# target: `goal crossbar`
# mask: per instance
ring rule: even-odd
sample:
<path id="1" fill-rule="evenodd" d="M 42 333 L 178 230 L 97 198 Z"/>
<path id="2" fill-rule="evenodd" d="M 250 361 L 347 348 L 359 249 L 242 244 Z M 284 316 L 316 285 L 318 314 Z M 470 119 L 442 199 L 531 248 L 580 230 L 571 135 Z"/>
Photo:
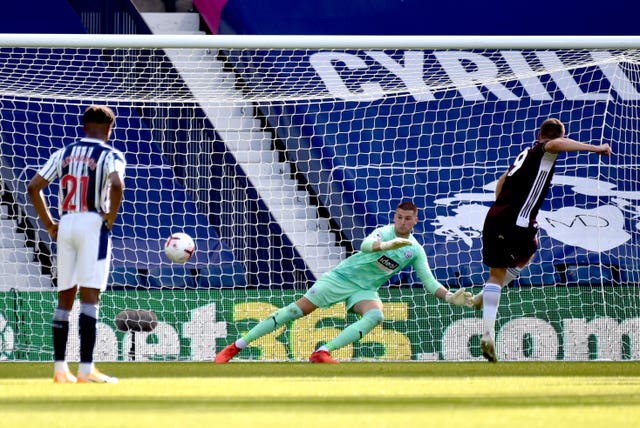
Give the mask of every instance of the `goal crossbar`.
<path id="1" fill-rule="evenodd" d="M 636 49 L 640 48 L 640 36 L 357 36 L 335 35 L 197 35 L 131 35 L 111 34 L 107 35 L 89 34 L 6 34 L 0 34 L 0 46 L 11 47 L 40 47 L 133 48 L 217 48 L 240 49 L 244 48 L 261 49 L 279 48 L 284 49 L 302 48 L 311 49 L 391 49 L 395 48 L 412 49 Z"/>

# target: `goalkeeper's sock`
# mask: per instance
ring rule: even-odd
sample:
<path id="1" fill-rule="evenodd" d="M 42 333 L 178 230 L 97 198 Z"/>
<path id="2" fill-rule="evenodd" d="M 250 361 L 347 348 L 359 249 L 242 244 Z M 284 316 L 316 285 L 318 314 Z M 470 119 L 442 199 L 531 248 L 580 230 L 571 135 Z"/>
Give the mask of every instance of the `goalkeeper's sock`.
<path id="1" fill-rule="evenodd" d="M 483 289 L 483 332 L 490 334 L 492 338 L 495 338 L 495 323 L 497 315 L 497 310 L 499 305 L 501 294 L 501 288 L 498 284 L 486 283 Z"/>
<path id="2" fill-rule="evenodd" d="M 247 344 L 263 336 L 276 330 L 288 322 L 299 318 L 304 315 L 302 311 L 295 303 L 291 303 L 291 304 L 275 312 L 267 318 L 256 325 L 246 334 L 242 338 Z"/>
<path id="3" fill-rule="evenodd" d="M 326 344 L 326 348 L 329 352 L 343 347 L 360 339 L 385 319 L 382 311 L 378 309 L 373 309 L 366 312 L 361 319 L 345 328 L 338 336 Z"/>

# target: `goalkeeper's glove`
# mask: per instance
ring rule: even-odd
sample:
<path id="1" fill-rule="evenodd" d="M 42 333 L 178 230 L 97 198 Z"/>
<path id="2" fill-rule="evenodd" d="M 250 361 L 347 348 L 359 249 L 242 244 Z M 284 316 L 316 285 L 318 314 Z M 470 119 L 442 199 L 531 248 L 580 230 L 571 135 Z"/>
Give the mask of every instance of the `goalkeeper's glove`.
<path id="1" fill-rule="evenodd" d="M 472 297 L 472 307 L 475 309 L 479 310 L 483 309 L 483 293 L 481 290 L 481 292 L 477 294 Z"/>
<path id="2" fill-rule="evenodd" d="M 408 239 L 402 238 L 395 238 L 393 239 L 388 241 L 380 242 L 379 246 L 380 250 L 384 251 L 388 250 L 392 250 L 403 247 L 408 245 L 412 245 L 412 241 Z"/>
<path id="3" fill-rule="evenodd" d="M 470 308 L 473 307 L 473 297 L 472 293 L 465 291 L 462 287 L 454 293 L 448 292 L 445 296 L 445 301 L 450 304 L 458 306 L 465 306 Z"/>

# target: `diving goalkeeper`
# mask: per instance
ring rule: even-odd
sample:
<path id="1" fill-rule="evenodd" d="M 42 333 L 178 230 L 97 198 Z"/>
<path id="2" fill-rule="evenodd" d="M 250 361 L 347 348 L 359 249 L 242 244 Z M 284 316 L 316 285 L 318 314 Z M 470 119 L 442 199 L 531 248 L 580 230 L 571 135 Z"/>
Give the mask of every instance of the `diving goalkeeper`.
<path id="1" fill-rule="evenodd" d="M 377 291 L 384 284 L 394 275 L 409 265 L 413 267 L 424 286 L 437 297 L 452 305 L 472 307 L 472 294 L 461 288 L 454 293 L 450 292 L 434 278 L 424 250 L 411 233 L 418 220 L 418 209 L 412 202 L 402 202 L 397 206 L 394 216 L 394 224 L 378 228 L 364 239 L 359 252 L 342 261 L 331 271 L 326 273 L 298 300 L 275 312 L 252 328 L 248 333 L 226 347 L 216 355 L 215 363 L 226 363 L 250 343 L 261 337 L 274 331 L 289 322 L 307 315 L 318 308 L 326 308 L 345 301 L 347 310 L 360 315 L 359 320 L 348 326 L 336 337 L 312 353 L 309 359 L 312 363 L 339 363 L 329 355 L 334 350 L 341 348 L 360 339 L 383 321 L 383 306 Z"/>

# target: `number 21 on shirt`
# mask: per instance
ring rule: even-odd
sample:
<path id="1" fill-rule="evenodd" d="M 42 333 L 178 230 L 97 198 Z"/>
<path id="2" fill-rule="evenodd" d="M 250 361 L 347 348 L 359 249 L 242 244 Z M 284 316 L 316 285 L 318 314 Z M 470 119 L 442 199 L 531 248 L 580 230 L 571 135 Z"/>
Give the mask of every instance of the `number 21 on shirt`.
<path id="1" fill-rule="evenodd" d="M 89 176 L 82 176 L 78 177 L 69 174 L 61 177 L 61 186 L 66 189 L 66 195 L 64 198 L 62 205 L 62 210 L 69 212 L 77 212 L 81 211 L 84 212 L 88 211 L 87 195 L 89 180 Z M 81 207 L 80 211 L 73 201 L 77 201 L 77 194 L 79 193 Z"/>

